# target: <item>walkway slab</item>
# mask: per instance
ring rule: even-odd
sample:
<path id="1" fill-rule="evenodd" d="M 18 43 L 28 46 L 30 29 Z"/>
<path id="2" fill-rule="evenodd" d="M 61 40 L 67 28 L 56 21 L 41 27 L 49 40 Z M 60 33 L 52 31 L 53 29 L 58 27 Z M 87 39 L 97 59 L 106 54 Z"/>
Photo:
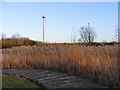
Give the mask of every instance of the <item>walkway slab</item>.
<path id="1" fill-rule="evenodd" d="M 107 88 L 107 87 L 102 85 L 98 83 L 95 83 L 94 81 L 81 78 L 82 77 L 78 77 L 74 75 L 70 75 L 60 72 L 47 70 L 31 69 L 4 69 L 3 68 L 2 73 L 6 74 L 17 75 L 25 78 L 38 83 L 41 85 L 42 85 L 46 88 L 52 89 L 61 88 Z"/>

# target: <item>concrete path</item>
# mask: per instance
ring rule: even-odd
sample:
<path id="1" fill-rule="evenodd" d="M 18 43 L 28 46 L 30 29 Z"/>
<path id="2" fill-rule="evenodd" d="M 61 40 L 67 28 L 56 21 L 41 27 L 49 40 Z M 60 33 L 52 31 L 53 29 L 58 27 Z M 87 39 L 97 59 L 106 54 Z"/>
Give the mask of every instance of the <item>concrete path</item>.
<path id="1" fill-rule="evenodd" d="M 51 89 L 64 88 L 108 88 L 104 86 L 100 84 L 99 84 L 87 79 L 83 79 L 80 77 L 74 75 L 70 75 L 63 73 L 55 71 L 46 70 L 30 69 L 4 69 L 3 68 L 2 73 L 6 74 L 17 75 L 26 79 L 28 79 L 39 84 L 40 85 L 45 88 Z"/>

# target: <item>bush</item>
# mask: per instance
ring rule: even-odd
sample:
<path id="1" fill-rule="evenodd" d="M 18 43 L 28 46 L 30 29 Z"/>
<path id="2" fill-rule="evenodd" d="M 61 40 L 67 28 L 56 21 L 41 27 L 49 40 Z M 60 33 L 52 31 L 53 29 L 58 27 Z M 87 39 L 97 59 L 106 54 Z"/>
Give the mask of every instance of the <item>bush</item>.
<path id="1" fill-rule="evenodd" d="M 33 45 L 37 45 L 38 42 L 31 40 L 28 38 L 8 38 L 4 39 L 2 41 L 0 40 L 2 44 L 2 48 L 9 48 L 17 46 L 24 46 Z"/>

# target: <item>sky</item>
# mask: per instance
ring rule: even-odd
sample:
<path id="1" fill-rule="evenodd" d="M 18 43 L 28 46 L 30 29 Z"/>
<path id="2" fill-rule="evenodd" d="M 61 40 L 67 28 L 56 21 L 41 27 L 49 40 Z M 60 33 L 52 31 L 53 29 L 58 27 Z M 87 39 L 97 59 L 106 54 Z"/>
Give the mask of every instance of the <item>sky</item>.
<path id="1" fill-rule="evenodd" d="M 113 41 L 113 40 L 115 33 L 116 26 L 118 25 L 118 3 L 116 2 L 2 2 L 2 12 L 2 33 L 5 33 L 7 37 L 9 37 L 16 33 L 18 33 L 23 37 L 28 37 L 33 40 L 37 40 L 42 41 L 42 15 L 46 15 L 45 28 L 45 42 L 71 42 L 71 37 L 75 36 L 77 41 L 80 36 L 79 31 L 81 26 L 87 26 L 88 22 L 97 34 L 97 38 L 95 40 L 96 42 L 105 41 Z M 72 32 L 72 36 L 71 34 Z"/>

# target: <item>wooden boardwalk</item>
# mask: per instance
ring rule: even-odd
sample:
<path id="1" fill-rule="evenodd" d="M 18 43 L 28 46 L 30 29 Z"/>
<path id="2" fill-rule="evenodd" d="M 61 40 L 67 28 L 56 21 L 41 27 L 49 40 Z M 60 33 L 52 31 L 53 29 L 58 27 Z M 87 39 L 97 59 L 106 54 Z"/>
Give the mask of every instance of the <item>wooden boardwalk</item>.
<path id="1" fill-rule="evenodd" d="M 3 68 L 2 73 L 7 74 L 16 75 L 22 77 L 26 79 L 28 79 L 39 84 L 40 85 L 45 88 L 51 89 L 64 88 L 108 88 L 100 84 L 94 82 L 90 80 L 84 79 L 83 79 L 80 77 L 73 75 L 71 75 L 55 71 L 46 70 L 30 69 L 4 69 Z"/>

